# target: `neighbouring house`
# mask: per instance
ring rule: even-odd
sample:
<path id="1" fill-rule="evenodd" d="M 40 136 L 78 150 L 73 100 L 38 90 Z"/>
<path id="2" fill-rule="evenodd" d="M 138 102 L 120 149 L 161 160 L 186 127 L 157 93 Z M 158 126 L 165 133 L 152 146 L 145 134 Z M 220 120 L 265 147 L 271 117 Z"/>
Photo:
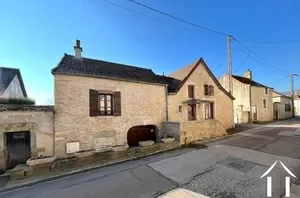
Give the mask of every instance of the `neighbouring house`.
<path id="1" fill-rule="evenodd" d="M 26 89 L 25 88 L 21 74 L 20 70 L 18 69 L 12 68 L 0 67 L 0 98 L 23 98 L 27 97 Z"/>
<path id="2" fill-rule="evenodd" d="M 263 85 L 253 80 L 252 73 L 249 69 L 244 74 L 244 76 L 240 76 L 232 75 L 232 94 L 235 98 L 234 103 L 234 119 L 235 123 L 261 122 L 264 122 L 273 120 L 273 88 Z M 225 89 L 229 91 L 229 75 L 227 74 L 220 79 L 220 82 Z"/>
<path id="3" fill-rule="evenodd" d="M 233 97 L 223 88 L 209 69 L 202 58 L 185 68 L 173 74 L 169 77 L 156 75 L 152 70 L 148 69 L 82 57 L 82 49 L 77 39 L 75 47 L 75 56 L 65 54 L 57 66 L 53 69 L 55 93 L 55 153 L 59 158 L 75 152 L 93 149 L 97 151 L 111 150 L 116 147 L 125 148 L 138 145 L 138 141 L 153 140 L 158 143 L 161 137 L 172 136 L 183 143 L 212 137 L 226 135 L 226 130 L 233 127 Z"/>
<path id="4" fill-rule="evenodd" d="M 39 106 L 17 105 L 0 105 L 0 171 L 13 168 L 19 164 L 26 164 L 27 159 L 32 157 L 49 156 L 54 156 L 54 118 L 53 106 Z"/>
<path id="5" fill-rule="evenodd" d="M 279 120 L 291 118 L 293 116 L 292 107 L 292 98 L 288 96 L 286 96 L 277 92 L 273 90 L 273 96 L 274 114 L 274 120 Z"/>
<path id="6" fill-rule="evenodd" d="M 300 92 L 298 92 L 294 94 L 294 105 L 295 117 L 299 118 L 300 116 Z"/>

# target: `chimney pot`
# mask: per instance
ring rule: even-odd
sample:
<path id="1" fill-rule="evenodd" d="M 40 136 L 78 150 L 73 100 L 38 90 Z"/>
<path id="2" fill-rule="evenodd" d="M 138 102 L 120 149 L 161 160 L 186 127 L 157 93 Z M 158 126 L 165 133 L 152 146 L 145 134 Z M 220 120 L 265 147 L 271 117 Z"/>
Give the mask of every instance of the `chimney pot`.
<path id="1" fill-rule="evenodd" d="M 82 53 L 81 55 L 82 49 L 82 47 L 80 45 L 80 40 L 76 40 L 76 45 L 74 47 L 75 53 L 75 57 L 78 58 L 82 58 Z"/>
<path id="2" fill-rule="evenodd" d="M 244 77 L 249 79 L 252 80 L 252 71 L 248 69 L 247 69 L 244 74 Z"/>

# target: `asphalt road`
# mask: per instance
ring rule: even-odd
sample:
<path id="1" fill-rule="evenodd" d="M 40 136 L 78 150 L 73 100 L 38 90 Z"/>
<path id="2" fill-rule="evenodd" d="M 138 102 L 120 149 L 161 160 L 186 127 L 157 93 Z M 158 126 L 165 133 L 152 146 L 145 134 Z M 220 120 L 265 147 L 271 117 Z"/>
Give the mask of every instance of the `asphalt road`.
<path id="1" fill-rule="evenodd" d="M 120 164 L 103 168 L 97 170 L 43 183 L 28 187 L 7 192 L 0 193 L 0 197 L 7 198 L 39 197 L 43 198 L 50 197 L 70 197 L 74 198 L 93 197 L 117 198 L 142 197 L 148 198 L 160 196 L 165 197 L 204 197 L 204 196 L 217 198 L 266 197 L 266 180 L 259 177 L 277 160 L 280 160 L 298 176 L 300 176 L 300 154 L 299 150 L 300 146 L 300 120 L 292 120 L 282 124 L 278 124 L 245 132 L 234 136 L 209 143 L 207 149 L 183 149 Z M 272 173 L 273 179 L 273 197 L 280 197 L 284 192 L 284 184 L 281 179 L 287 175 L 280 166 L 276 166 Z M 298 180 L 292 180 L 294 184 Z"/>

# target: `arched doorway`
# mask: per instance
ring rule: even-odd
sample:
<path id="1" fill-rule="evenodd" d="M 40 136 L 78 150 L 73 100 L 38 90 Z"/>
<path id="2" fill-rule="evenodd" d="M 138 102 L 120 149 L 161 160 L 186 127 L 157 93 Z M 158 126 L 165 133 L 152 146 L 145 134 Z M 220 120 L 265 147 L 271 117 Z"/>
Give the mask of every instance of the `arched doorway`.
<path id="1" fill-rule="evenodd" d="M 130 146 L 138 146 L 140 141 L 143 141 L 152 140 L 156 142 L 156 133 L 157 127 L 154 125 L 139 125 L 141 126 L 136 126 L 132 127 L 128 130 L 127 137 L 127 144 Z"/>

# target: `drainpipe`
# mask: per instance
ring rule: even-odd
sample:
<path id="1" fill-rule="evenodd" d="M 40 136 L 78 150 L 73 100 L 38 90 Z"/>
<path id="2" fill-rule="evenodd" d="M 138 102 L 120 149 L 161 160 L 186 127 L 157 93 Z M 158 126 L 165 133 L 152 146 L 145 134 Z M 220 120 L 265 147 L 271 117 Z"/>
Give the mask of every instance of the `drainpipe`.
<path id="1" fill-rule="evenodd" d="M 253 119 L 252 104 L 252 98 L 251 87 L 251 83 L 249 86 L 249 95 L 250 109 L 250 123 L 253 123 Z"/>
<path id="2" fill-rule="evenodd" d="M 166 121 L 168 121 L 169 120 L 168 115 L 168 85 L 165 85 L 165 95 L 166 109 Z"/>

